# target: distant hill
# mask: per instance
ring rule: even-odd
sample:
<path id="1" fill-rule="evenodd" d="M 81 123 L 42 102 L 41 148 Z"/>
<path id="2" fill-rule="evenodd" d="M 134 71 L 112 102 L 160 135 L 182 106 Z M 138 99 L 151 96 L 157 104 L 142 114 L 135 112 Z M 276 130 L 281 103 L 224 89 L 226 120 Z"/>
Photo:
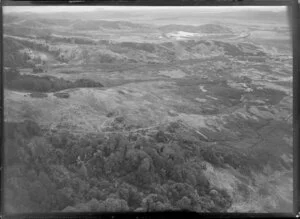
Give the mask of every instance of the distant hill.
<path id="1" fill-rule="evenodd" d="M 63 20 L 67 18 L 74 21 L 79 19 L 86 20 L 102 20 L 127 21 L 137 23 L 144 23 L 153 24 L 156 22 L 158 25 L 162 20 L 164 25 L 172 24 L 175 20 L 177 24 L 185 24 L 188 20 L 188 24 L 192 23 L 195 25 L 199 25 L 205 20 L 209 23 L 213 21 L 226 22 L 227 19 L 238 19 L 235 21 L 248 21 L 255 22 L 259 21 L 263 23 L 277 23 L 280 25 L 287 24 L 287 15 L 284 10 L 276 12 L 270 11 L 247 10 L 239 11 L 232 11 L 208 13 L 203 9 L 197 10 L 196 7 L 190 11 L 180 10 L 176 11 L 160 10 L 156 10 L 154 6 L 153 9 L 147 11 L 147 15 L 146 17 L 143 11 L 135 10 L 136 11 L 124 10 L 114 11 L 100 10 L 85 12 L 76 12 L 40 13 L 4 13 L 4 16 L 7 21 L 10 22 L 20 19 L 32 19 Z M 56 24 L 59 25 L 60 21 Z"/>
<path id="2" fill-rule="evenodd" d="M 72 37 L 58 38 L 60 37 L 50 35 L 47 39 L 47 42 L 43 40 L 37 40 L 33 39 L 4 37 L 5 44 L 4 49 L 5 53 L 4 58 L 5 62 L 4 65 L 12 65 L 15 61 L 13 60 L 19 60 L 15 65 L 26 66 L 26 57 L 19 51 L 26 48 L 36 52 L 36 55 L 41 54 L 51 54 L 55 60 L 65 63 L 84 63 L 88 64 L 105 63 L 134 63 L 138 62 L 145 63 L 167 63 L 178 60 L 200 59 L 206 57 L 210 57 L 222 55 L 234 56 L 237 58 L 246 56 L 259 57 L 265 57 L 266 54 L 257 45 L 246 43 L 233 43 L 217 41 L 199 40 L 184 40 L 176 42 L 153 43 L 141 42 L 109 42 L 101 40 L 99 41 L 93 41 L 87 38 Z M 205 31 L 216 31 L 221 30 L 215 25 L 206 25 L 200 27 Z M 57 46 L 56 43 L 63 43 Z M 71 41 L 76 42 L 74 45 Z"/>
<path id="3" fill-rule="evenodd" d="M 17 16 L 9 14 L 7 14 L 3 16 L 3 22 L 7 24 L 8 24 L 18 21 L 20 18 Z"/>
<path id="4" fill-rule="evenodd" d="M 223 25 L 215 24 L 207 24 L 198 26 L 184 25 L 179 25 L 173 24 L 171 25 L 166 25 L 159 28 L 161 30 L 165 32 L 178 31 L 194 32 L 201 33 L 232 33 L 232 30 L 229 28 Z"/>
<path id="5" fill-rule="evenodd" d="M 72 28 L 75 30 L 96 30 L 100 28 L 109 29 L 116 29 L 118 30 L 126 28 L 126 29 L 130 28 L 133 29 L 146 28 L 146 25 L 136 24 L 130 22 L 122 21 L 116 21 L 98 20 L 80 20 L 78 21 L 77 21 L 72 24 Z"/>
<path id="6" fill-rule="evenodd" d="M 198 30 L 199 28 L 200 32 L 207 33 L 232 33 L 232 30 L 229 28 L 225 26 L 217 24 L 206 24 L 204 25 L 198 26 Z"/>
<path id="7" fill-rule="evenodd" d="M 237 21 L 237 22 L 242 21 L 257 22 L 261 22 L 261 24 L 276 23 L 279 25 L 288 24 L 287 21 L 287 13 L 284 11 L 273 12 L 271 11 L 239 11 L 241 12 L 227 13 L 215 13 L 215 19 L 221 20 L 222 21 L 226 21 L 226 19 L 238 20 Z"/>

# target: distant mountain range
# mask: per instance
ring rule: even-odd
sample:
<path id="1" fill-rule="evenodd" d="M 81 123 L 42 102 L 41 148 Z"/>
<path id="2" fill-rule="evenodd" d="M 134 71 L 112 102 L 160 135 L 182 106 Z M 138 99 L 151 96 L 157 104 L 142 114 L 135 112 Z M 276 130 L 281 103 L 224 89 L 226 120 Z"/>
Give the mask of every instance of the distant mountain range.
<path id="1" fill-rule="evenodd" d="M 165 32 L 180 31 L 192 32 L 203 33 L 232 33 L 231 29 L 223 25 L 217 24 L 205 24 L 196 26 L 190 25 L 184 25 L 176 24 L 164 25 L 157 27 L 153 25 L 147 24 L 143 24 L 126 21 L 120 21 L 98 20 L 86 20 L 78 19 L 74 20 L 70 19 L 51 19 L 43 18 L 31 19 L 33 18 L 26 19 L 22 19 L 18 17 L 9 15 L 4 19 L 4 26 L 14 28 L 45 28 L 46 24 L 48 28 L 54 26 L 58 26 L 76 30 L 97 30 L 101 28 L 104 29 L 114 29 L 118 30 L 125 29 L 145 29 L 149 28 Z M 5 31 L 10 30 L 8 27 Z"/>
<path id="2" fill-rule="evenodd" d="M 232 33 L 232 30 L 229 28 L 222 25 L 216 24 L 208 24 L 196 26 L 186 25 L 179 25 L 174 24 L 170 25 L 166 25 L 159 28 L 159 29 L 164 31 L 166 32 L 177 31 L 181 31 L 207 33 Z"/>
<path id="3" fill-rule="evenodd" d="M 227 19 L 235 19 L 238 21 L 260 21 L 264 23 L 278 23 L 278 25 L 287 25 L 287 15 L 286 11 L 259 11 L 251 10 L 247 11 L 221 12 L 207 12 L 202 10 L 197 11 L 196 8 L 192 11 L 187 12 L 179 9 L 175 12 L 164 10 L 166 11 L 157 10 L 153 6 L 153 10 L 149 10 L 145 13 L 137 11 L 129 11 L 124 10 L 120 11 L 109 11 L 99 10 L 88 12 L 69 12 L 47 13 L 40 14 L 27 12 L 25 13 L 4 13 L 5 22 L 14 20 L 22 17 L 28 19 L 45 19 L 58 20 L 67 19 L 76 20 L 80 19 L 85 20 L 120 20 L 143 23 L 149 23 L 157 25 L 168 24 L 172 24 L 175 20 L 179 25 L 187 22 L 194 25 L 201 24 L 203 20 L 220 21 L 224 22 Z"/>

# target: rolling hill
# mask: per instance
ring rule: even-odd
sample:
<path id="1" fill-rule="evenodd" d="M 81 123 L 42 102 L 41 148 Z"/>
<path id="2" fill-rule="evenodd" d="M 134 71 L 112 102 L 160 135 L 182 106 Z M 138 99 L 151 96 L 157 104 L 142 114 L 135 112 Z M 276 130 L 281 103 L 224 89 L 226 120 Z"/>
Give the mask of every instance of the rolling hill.
<path id="1" fill-rule="evenodd" d="M 291 47 L 288 34 L 283 27 L 276 28 L 259 25 L 260 22 L 272 23 L 271 16 L 282 23 L 283 13 L 272 12 L 263 14 L 259 12 L 229 13 L 221 20 L 222 13 L 216 13 L 215 19 L 223 22 L 205 22 L 209 13 L 200 15 L 198 24 L 186 22 L 189 16 L 196 17 L 198 12 L 194 11 L 179 18 L 170 12 L 157 11 L 156 22 L 150 22 L 154 16 L 153 11 L 144 16 L 138 10 L 134 13 L 105 11 L 90 12 L 76 13 L 28 14 L 16 13 L 5 15 L 4 24 L 4 82 L 5 148 L 5 211 L 9 213 L 50 212 L 83 212 L 98 211 L 103 212 L 128 211 L 134 212 L 184 210 L 203 212 L 291 212 L 293 188 L 293 129 L 291 116 L 293 107 Z M 243 24 L 248 14 L 255 20 L 250 24 Z"/>

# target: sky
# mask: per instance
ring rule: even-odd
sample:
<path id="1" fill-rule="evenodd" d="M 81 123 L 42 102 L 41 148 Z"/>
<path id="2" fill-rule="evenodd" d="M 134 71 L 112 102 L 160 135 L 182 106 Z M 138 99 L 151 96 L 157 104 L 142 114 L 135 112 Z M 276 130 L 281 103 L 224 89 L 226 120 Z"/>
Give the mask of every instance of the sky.
<path id="1" fill-rule="evenodd" d="M 113 11 L 146 11 L 153 10 L 153 7 L 145 6 L 3 6 L 3 13 L 18 12 L 23 12 L 42 13 L 65 12 L 85 12 L 98 10 Z M 182 6 L 177 6 L 169 7 L 171 6 L 165 7 L 158 6 L 154 9 L 164 11 L 164 10 L 171 11 L 190 11 L 188 10 L 194 11 L 198 10 L 202 12 L 221 12 L 253 10 L 260 11 L 282 11 L 286 10 L 286 6 Z"/>

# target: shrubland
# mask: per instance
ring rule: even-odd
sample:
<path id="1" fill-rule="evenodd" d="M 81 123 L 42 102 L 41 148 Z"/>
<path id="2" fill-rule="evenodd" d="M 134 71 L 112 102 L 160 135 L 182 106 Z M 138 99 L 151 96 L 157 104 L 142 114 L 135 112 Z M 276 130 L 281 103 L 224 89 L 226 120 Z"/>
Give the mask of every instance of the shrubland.
<path id="1" fill-rule="evenodd" d="M 218 168 L 226 168 L 230 166 L 251 179 L 251 171 L 261 168 L 269 162 L 265 158 L 265 162 L 257 162 L 258 153 L 248 154 L 219 145 L 215 146 L 209 146 L 192 134 L 180 135 L 181 129 L 179 123 L 174 122 L 152 134 L 148 133 L 141 134 L 133 132 L 129 135 L 118 132 L 91 134 L 74 134 L 68 131 L 48 130 L 42 129 L 36 122 L 29 120 L 19 123 L 5 122 L 5 164 L 7 168 L 5 172 L 5 209 L 9 212 L 43 212 L 62 211 L 66 212 L 85 211 L 152 211 L 185 210 L 200 212 L 226 212 L 231 205 L 233 200 L 226 190 L 214 187 L 205 174 L 206 162 Z M 270 153 L 268 158 L 273 158 Z"/>
<path id="2" fill-rule="evenodd" d="M 23 91 L 40 92 L 53 92 L 67 89 L 71 88 L 82 87 L 104 87 L 101 83 L 91 80 L 87 79 L 79 79 L 74 82 L 69 81 L 62 78 L 57 78 L 53 76 L 45 76 L 25 75 L 21 75 L 16 68 L 8 68 L 4 70 L 4 76 L 5 82 L 4 84 L 7 88 L 17 90 Z"/>
<path id="3" fill-rule="evenodd" d="M 79 136 L 67 132 L 61 133 L 51 133 L 43 131 L 34 121 L 26 120 L 21 123 L 5 123 L 6 140 L 5 161 L 8 167 L 6 173 L 6 211 L 29 212 L 37 211 L 41 212 L 58 211 L 148 211 L 186 209 L 194 211 L 212 211 L 216 210 L 225 211 L 230 205 L 230 197 L 225 193 L 218 193 L 217 197 L 211 198 L 209 183 L 202 172 L 204 167 L 202 163 L 203 159 L 198 155 L 199 159 L 189 151 L 178 153 L 183 146 L 177 141 L 173 143 L 162 141 L 158 134 L 150 138 L 139 136 L 134 138 L 120 134 L 110 134 L 106 138 L 104 134 Z"/>

